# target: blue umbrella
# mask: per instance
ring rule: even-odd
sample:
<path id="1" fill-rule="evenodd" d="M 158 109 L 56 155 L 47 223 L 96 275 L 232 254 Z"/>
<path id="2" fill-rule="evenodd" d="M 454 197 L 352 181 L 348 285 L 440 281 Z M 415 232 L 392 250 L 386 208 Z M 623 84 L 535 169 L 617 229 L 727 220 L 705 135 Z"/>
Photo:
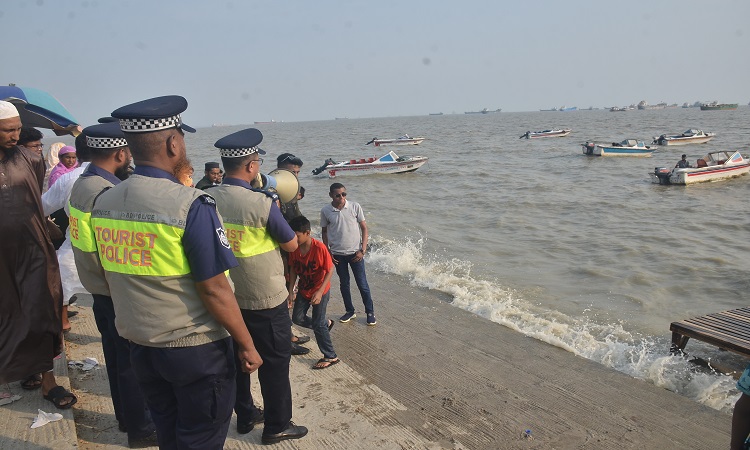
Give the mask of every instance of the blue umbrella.
<path id="1" fill-rule="evenodd" d="M 76 120 L 58 100 L 47 92 L 37 89 L 11 85 L 9 86 L 0 86 L 0 100 L 8 101 L 16 105 L 23 125 L 25 126 L 52 129 L 57 136 L 68 134 L 75 136 L 80 133 L 81 128 Z"/>

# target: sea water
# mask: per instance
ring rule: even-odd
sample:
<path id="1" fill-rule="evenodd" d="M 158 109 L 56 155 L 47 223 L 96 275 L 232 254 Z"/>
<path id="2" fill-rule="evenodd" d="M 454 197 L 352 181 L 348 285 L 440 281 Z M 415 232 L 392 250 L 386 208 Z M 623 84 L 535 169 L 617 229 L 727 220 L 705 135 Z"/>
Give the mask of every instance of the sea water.
<path id="1" fill-rule="evenodd" d="M 465 114 L 264 124 L 255 125 L 264 133 L 264 174 L 275 168 L 275 157 L 283 152 L 292 152 L 305 162 L 299 179 L 307 192 L 299 207 L 313 222 L 315 236 L 319 236 L 319 209 L 329 201 L 328 188 L 333 181 L 345 184 L 350 200 L 359 202 L 365 210 L 371 242 L 369 269 L 398 275 L 418 287 L 448 293 L 453 305 L 612 368 L 679 393 L 714 408 L 729 411 L 738 395 L 732 378 L 697 367 L 669 353 L 671 321 L 747 306 L 750 231 L 747 208 L 750 177 L 690 186 L 661 186 L 652 183 L 649 174 L 656 167 L 673 167 L 684 152 L 692 163 L 710 150 L 739 150 L 750 156 L 750 108 L 742 107 L 735 111 L 701 111 L 695 108 L 618 112 L 596 111 Z M 587 141 L 610 143 L 629 138 L 650 141 L 661 134 L 679 134 L 691 127 L 718 134 L 707 144 L 658 148 L 651 158 L 583 156 L 581 144 Z M 399 155 L 429 156 L 428 164 L 410 174 L 326 177 L 310 173 L 328 157 L 338 161 L 382 155 L 392 149 Z M 186 142 L 199 180 L 205 161 L 219 160 L 213 143 L 224 135 L 253 125 L 202 128 Z M 746 361 L 691 339 L 686 350 L 742 370 Z M 406 134 L 427 137 L 420 146 L 374 148 L 364 144 L 374 137 L 393 138 Z M 568 137 L 532 140 L 518 138 L 526 132 L 561 127 L 574 130 Z"/>

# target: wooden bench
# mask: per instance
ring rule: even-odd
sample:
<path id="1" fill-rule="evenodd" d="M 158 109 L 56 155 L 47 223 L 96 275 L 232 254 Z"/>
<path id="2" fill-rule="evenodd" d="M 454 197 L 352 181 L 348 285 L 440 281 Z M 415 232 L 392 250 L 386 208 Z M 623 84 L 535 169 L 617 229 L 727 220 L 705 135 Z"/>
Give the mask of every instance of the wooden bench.
<path id="1" fill-rule="evenodd" d="M 674 354 L 683 354 L 686 344 L 691 337 L 696 339 L 743 356 L 750 358 L 750 308 L 741 308 L 711 314 L 704 316 L 687 319 L 671 323 L 670 328 L 672 332 L 672 342 L 670 352 Z"/>

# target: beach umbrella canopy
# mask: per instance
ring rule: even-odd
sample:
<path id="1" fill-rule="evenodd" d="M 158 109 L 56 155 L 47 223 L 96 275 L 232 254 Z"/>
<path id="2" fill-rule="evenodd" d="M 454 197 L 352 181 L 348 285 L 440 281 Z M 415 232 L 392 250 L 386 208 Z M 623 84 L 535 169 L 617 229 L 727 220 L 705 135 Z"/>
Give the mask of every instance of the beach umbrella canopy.
<path id="1" fill-rule="evenodd" d="M 76 120 L 58 100 L 50 94 L 38 89 L 12 85 L 8 86 L 0 86 L 0 100 L 11 102 L 17 107 L 23 126 L 50 129 L 58 136 L 69 134 L 76 136 L 81 133 L 81 128 Z"/>

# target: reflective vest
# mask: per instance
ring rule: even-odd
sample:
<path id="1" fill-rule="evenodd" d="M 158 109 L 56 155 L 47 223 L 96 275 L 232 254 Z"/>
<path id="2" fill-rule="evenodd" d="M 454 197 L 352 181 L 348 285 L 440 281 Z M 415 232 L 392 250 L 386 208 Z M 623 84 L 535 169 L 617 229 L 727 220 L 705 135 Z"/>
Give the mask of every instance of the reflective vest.
<path id="1" fill-rule="evenodd" d="M 99 176 L 87 176 L 78 178 L 72 188 L 70 196 L 70 207 L 69 232 L 76 266 L 81 284 L 92 294 L 110 296 L 110 292 L 103 269 L 99 260 L 95 238 L 95 234 L 91 225 L 91 212 L 94 200 L 104 189 L 114 186 L 111 182 Z"/>
<path id="2" fill-rule="evenodd" d="M 203 305 L 196 288 L 182 242 L 190 206 L 199 197 L 206 194 L 199 190 L 183 186 L 168 179 L 133 175 L 125 181 L 101 194 L 96 200 L 91 215 L 91 219 L 99 256 L 109 284 L 115 310 L 117 330 L 121 336 L 140 345 L 156 347 L 186 347 L 200 345 L 225 338 L 229 335 Z"/>
<path id="3" fill-rule="evenodd" d="M 216 200 L 218 210 L 221 214 L 231 248 L 239 263 L 238 267 L 230 269 L 230 275 L 235 287 L 235 296 L 241 309 L 258 310 L 274 308 L 286 300 L 288 294 L 281 255 L 278 244 L 269 233 L 267 226 L 272 200 L 264 194 L 252 191 L 243 187 L 224 184 L 210 189 L 211 196 Z"/>

